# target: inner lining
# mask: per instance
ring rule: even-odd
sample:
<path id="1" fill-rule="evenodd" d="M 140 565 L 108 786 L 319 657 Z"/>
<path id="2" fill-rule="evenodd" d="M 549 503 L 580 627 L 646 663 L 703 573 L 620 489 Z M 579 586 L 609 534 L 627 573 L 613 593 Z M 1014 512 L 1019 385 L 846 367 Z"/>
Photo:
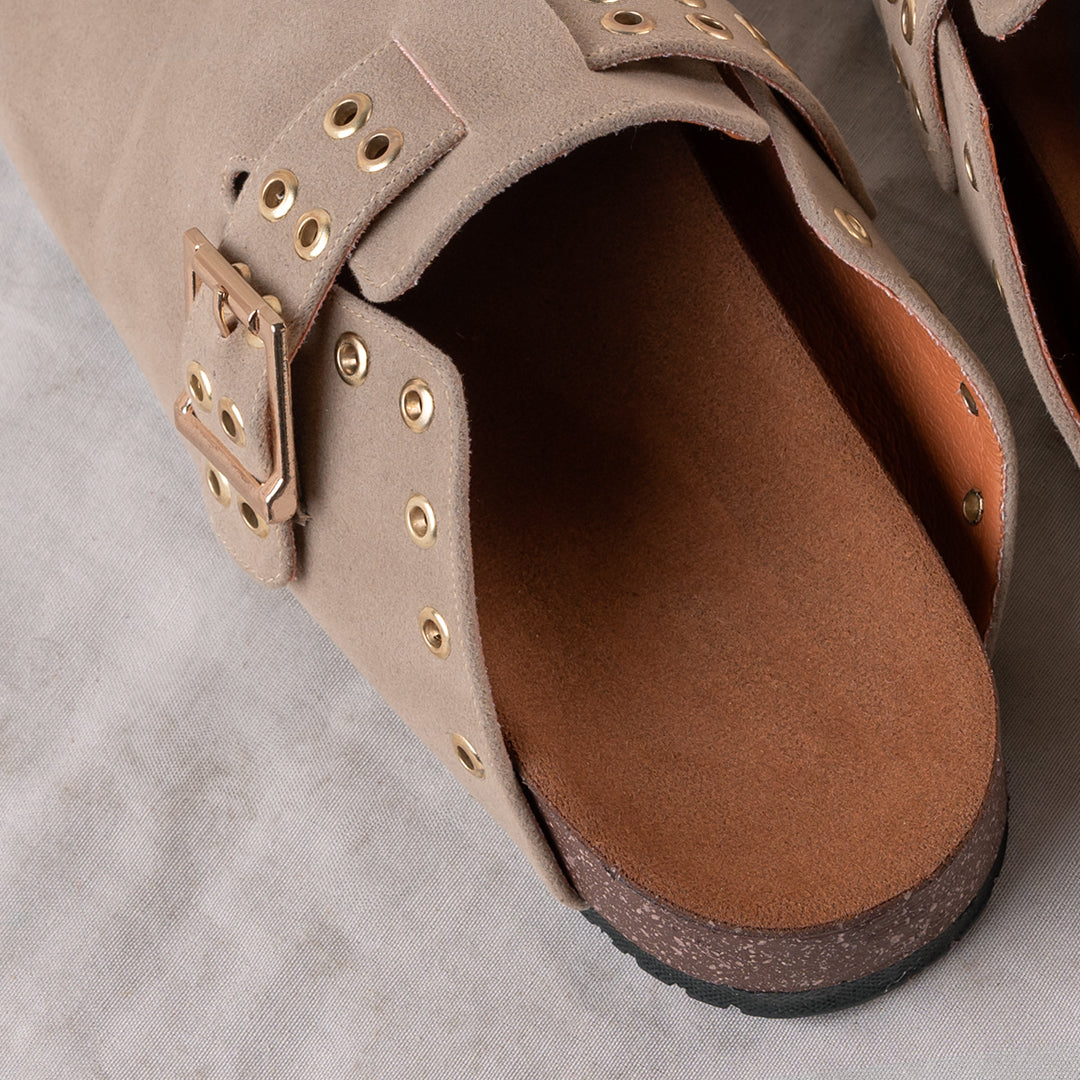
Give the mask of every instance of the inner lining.
<path id="1" fill-rule="evenodd" d="M 879 348 L 920 350 L 929 371 L 938 363 L 929 336 L 891 339 L 896 303 L 856 275 L 835 294 L 835 258 L 802 236 L 763 149 L 714 136 L 707 154 L 673 124 L 600 139 L 522 180 L 473 219 L 393 310 L 454 358 L 463 375 L 471 429 L 471 530 L 480 629 L 496 708 L 521 777 L 614 869 L 654 897 L 727 925 L 793 929 L 853 917 L 923 881 L 955 851 L 980 812 L 996 749 L 996 712 L 992 683 L 972 620 L 940 556 L 823 372 L 855 373 L 889 359 Z M 788 229 L 791 241 L 771 247 L 774 262 L 805 296 L 793 310 L 780 300 L 731 221 L 747 207 L 751 192 L 761 201 L 748 229 L 766 249 L 771 228 Z M 881 446 L 903 439 L 911 424 L 880 421 Z M 856 405 L 874 387 L 858 378 L 844 393 Z M 865 399 L 859 409 L 870 424 L 890 411 Z M 822 362 L 811 341 L 843 354 Z M 946 376 L 956 403 L 955 370 Z"/>
<path id="2" fill-rule="evenodd" d="M 989 116 L 1003 187 L 1030 289 L 1054 366 L 1067 392 L 1073 412 L 1080 387 L 1080 305 L 1075 301 L 1080 287 L 1080 89 L 1076 59 L 1080 52 L 1080 13 L 1066 6 L 1075 0 L 1050 0 L 1026 26 L 1002 41 L 985 36 L 976 27 L 973 14 L 962 7 L 957 13 L 958 27 Z"/>
<path id="3" fill-rule="evenodd" d="M 985 633 L 993 615 L 1004 529 L 1002 452 L 986 406 L 949 353 L 883 288 L 830 253 L 798 211 L 771 144 L 747 146 L 735 168 L 726 159 L 732 152 L 725 142 L 704 131 L 693 133 L 695 148 L 731 225 L 754 266 L 793 323 L 825 377 L 930 536 L 963 595 L 981 633 Z M 969 526 L 958 510 L 972 488 L 981 493 L 986 511 L 977 529 Z M 976 399 L 974 414 L 966 397 Z"/>

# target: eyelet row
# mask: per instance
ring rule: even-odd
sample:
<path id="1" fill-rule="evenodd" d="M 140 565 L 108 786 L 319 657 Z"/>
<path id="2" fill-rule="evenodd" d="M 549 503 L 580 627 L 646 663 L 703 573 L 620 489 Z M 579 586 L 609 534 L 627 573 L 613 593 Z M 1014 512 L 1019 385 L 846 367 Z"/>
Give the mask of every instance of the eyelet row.
<path id="1" fill-rule="evenodd" d="M 422 378 L 412 377 L 404 383 L 398 395 L 398 410 L 403 423 L 413 434 L 422 434 L 430 428 L 435 416 L 435 398 L 430 384 Z M 370 369 L 370 352 L 364 340 L 356 333 L 348 331 L 338 337 L 334 347 L 334 365 L 339 378 L 350 387 L 360 386 L 367 379 Z M 438 538 L 438 523 L 435 510 L 429 498 L 414 491 L 404 505 L 404 523 L 406 534 L 415 546 L 424 550 L 434 547 Z M 421 639 L 432 656 L 441 660 L 451 656 L 451 631 L 443 614 L 433 606 L 426 606 L 417 615 L 417 625 Z M 470 741 L 459 733 L 455 732 L 450 735 L 453 753 L 460 765 L 476 780 L 484 779 L 485 774 L 483 761 Z"/>
<path id="2" fill-rule="evenodd" d="M 606 12 L 600 19 L 602 29 L 614 34 L 641 35 L 652 32 L 657 26 L 657 20 L 651 15 L 628 7 Z M 704 11 L 707 5 L 706 0 L 675 0 L 681 6 L 697 9 L 684 14 L 685 21 L 693 28 L 707 35 L 723 41 L 734 41 L 734 34 L 730 27 L 720 20 Z M 755 41 L 770 58 L 793 74 L 793 69 L 772 49 L 767 38 L 757 27 L 736 11 L 732 16 L 742 27 L 748 31 Z M 591 3 L 612 4 L 617 0 L 586 0 Z"/>
<path id="3" fill-rule="evenodd" d="M 371 98 L 362 92 L 354 92 L 339 99 L 327 109 L 322 122 L 323 129 L 327 136 L 336 140 L 348 139 L 367 126 L 374 108 Z M 298 198 L 300 183 L 295 173 L 288 169 L 278 169 L 267 175 L 260 186 L 257 208 L 264 219 L 273 224 L 288 217 Z M 371 132 L 362 138 L 357 146 L 355 158 L 357 168 L 366 173 L 375 173 L 384 169 L 398 157 L 404 145 L 404 136 L 398 128 L 387 127 Z M 293 241 L 296 255 L 306 261 L 315 260 L 324 253 L 329 245 L 332 222 L 329 214 L 324 208 L 314 208 L 300 215 L 294 230 Z"/>

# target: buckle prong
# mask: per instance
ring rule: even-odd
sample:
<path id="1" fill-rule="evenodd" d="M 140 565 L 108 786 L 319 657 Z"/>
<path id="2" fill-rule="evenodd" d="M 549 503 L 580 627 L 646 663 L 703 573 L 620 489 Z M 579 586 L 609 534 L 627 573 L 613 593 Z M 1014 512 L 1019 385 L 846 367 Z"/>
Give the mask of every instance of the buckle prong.
<path id="1" fill-rule="evenodd" d="M 228 307 L 228 295 L 224 289 L 218 287 L 215 306 L 215 313 L 222 338 L 227 338 L 238 324 L 237 318 Z"/>
<path id="2" fill-rule="evenodd" d="M 286 323 L 240 273 L 196 228 L 184 233 L 184 255 L 187 284 L 186 308 L 189 314 L 204 283 L 215 291 L 214 314 L 221 336 L 226 338 L 241 324 L 262 340 L 265 354 L 272 466 L 270 475 L 262 481 L 255 477 L 197 416 L 195 400 L 187 389 L 175 401 L 174 420 L 178 430 L 229 482 L 235 492 L 269 524 L 283 523 L 295 516 L 298 507 L 297 468 L 291 404 L 291 378 L 285 350 Z"/>

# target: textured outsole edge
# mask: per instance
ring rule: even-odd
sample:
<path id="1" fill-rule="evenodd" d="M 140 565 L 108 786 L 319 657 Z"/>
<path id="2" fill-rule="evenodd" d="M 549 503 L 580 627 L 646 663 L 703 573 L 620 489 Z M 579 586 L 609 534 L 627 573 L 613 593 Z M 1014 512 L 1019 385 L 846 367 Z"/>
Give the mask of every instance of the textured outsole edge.
<path id="1" fill-rule="evenodd" d="M 681 988 L 692 998 L 712 1006 L 722 1008 L 733 1006 L 747 1015 L 772 1018 L 791 1018 L 829 1013 L 861 1004 L 892 989 L 945 953 L 970 927 L 986 905 L 1003 863 L 1007 839 L 1006 828 L 996 860 L 985 882 L 959 918 L 943 933 L 902 959 L 883 969 L 846 982 L 794 992 L 772 992 L 750 991 L 697 979 L 668 965 L 641 949 L 612 926 L 592 908 L 581 912 L 587 920 L 604 931 L 618 949 L 633 958 L 641 969 L 664 983 Z"/>

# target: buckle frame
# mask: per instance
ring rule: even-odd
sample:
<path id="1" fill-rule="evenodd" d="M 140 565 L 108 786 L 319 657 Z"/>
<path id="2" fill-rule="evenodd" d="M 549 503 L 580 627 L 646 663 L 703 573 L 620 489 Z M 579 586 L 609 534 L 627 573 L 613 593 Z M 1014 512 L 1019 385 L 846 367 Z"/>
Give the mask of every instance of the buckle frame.
<path id="1" fill-rule="evenodd" d="M 182 436 L 227 479 L 233 490 L 268 524 L 281 524 L 296 516 L 298 508 L 297 460 L 293 429 L 290 370 L 285 351 L 286 324 L 283 319 L 196 227 L 184 232 L 184 267 L 186 283 L 186 312 L 190 313 L 203 284 L 215 290 L 215 317 L 221 337 L 227 338 L 239 325 L 263 341 L 270 417 L 269 429 L 272 459 L 271 475 L 260 481 L 197 416 L 195 400 L 188 389 L 181 393 L 174 404 L 174 424 Z"/>

